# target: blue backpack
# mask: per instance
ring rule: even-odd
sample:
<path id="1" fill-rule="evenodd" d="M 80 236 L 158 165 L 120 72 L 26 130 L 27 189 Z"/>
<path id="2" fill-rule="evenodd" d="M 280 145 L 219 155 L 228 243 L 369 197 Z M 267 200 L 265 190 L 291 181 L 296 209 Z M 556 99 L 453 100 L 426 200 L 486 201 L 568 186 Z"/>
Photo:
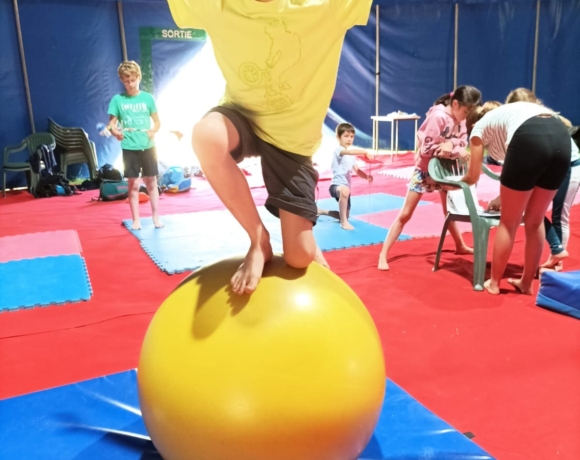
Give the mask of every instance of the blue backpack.
<path id="1" fill-rule="evenodd" d="M 183 168 L 178 166 L 174 166 L 167 169 L 167 170 L 162 176 L 159 182 L 159 186 L 160 186 L 162 190 L 171 193 L 178 193 L 188 191 L 191 187 L 191 177 L 185 177 Z"/>

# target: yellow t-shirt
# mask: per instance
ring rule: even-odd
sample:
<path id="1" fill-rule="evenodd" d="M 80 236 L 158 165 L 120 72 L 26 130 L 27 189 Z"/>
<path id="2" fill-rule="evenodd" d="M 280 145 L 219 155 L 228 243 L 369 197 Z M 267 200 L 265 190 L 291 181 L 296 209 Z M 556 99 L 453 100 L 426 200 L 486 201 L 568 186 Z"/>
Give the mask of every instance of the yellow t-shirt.
<path id="1" fill-rule="evenodd" d="M 226 91 L 220 105 L 233 105 L 253 123 L 255 133 L 264 140 L 286 151 L 308 156 L 315 152 L 321 140 L 322 127 L 334 90 L 344 36 L 350 27 L 367 24 L 372 0 L 273 0 L 267 3 L 254 0 L 168 0 L 173 17 L 178 27 L 205 29 L 212 41 L 217 61 L 226 80 Z"/>

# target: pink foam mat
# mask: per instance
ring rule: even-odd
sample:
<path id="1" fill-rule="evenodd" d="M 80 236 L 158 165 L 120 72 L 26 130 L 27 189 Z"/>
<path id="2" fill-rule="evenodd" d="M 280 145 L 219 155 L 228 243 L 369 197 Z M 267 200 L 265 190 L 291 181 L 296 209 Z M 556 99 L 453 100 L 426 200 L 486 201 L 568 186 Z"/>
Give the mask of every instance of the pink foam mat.
<path id="1" fill-rule="evenodd" d="M 81 254 L 81 247 L 77 232 L 73 230 L 63 230 L 61 231 L 54 231 L 34 233 L 3 237 L 0 238 L 0 263 L 5 262 L 54 256 Z"/>
<path id="2" fill-rule="evenodd" d="M 414 214 L 411 219 L 404 227 L 402 234 L 410 236 L 414 238 L 419 238 L 439 236 L 442 230 L 444 222 L 444 215 L 440 204 L 430 204 L 417 207 Z M 391 210 L 372 214 L 357 216 L 356 219 L 361 220 L 374 225 L 386 228 L 390 228 L 400 210 Z M 457 225 L 461 233 L 471 232 L 471 223 L 458 222 Z"/>

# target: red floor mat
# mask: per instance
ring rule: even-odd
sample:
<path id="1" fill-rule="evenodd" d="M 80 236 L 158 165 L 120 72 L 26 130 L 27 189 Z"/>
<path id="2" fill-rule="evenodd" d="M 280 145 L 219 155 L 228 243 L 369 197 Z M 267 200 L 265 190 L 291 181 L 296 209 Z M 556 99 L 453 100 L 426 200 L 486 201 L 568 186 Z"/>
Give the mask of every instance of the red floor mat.
<path id="1" fill-rule="evenodd" d="M 534 306 L 534 298 L 517 295 L 504 283 L 505 296 L 494 297 L 471 290 L 471 258 L 450 253 L 451 241 L 447 242 L 440 272 L 431 272 L 437 238 L 397 242 L 391 255 L 391 269 L 387 274 L 376 269 L 379 246 L 327 253 L 333 269 L 355 289 L 371 311 L 384 342 L 388 375 L 425 405 L 462 432 L 472 431 L 478 444 L 501 460 L 543 460 L 555 458 L 574 460 L 580 457 L 580 392 L 576 389 L 580 378 L 580 322 Z M 26 193 L 1 200 L 0 236 L 6 236 L 38 231 L 77 229 L 94 289 L 94 298 L 82 304 L 0 314 L 0 397 L 7 397 L 136 367 L 142 336 L 153 312 L 184 275 L 168 276 L 160 272 L 139 248 L 137 240 L 122 228 L 120 222 L 129 215 L 128 204 L 89 202 L 94 192 L 78 196 L 33 201 Z M 201 187 L 184 195 L 163 195 L 161 202 L 162 214 L 222 208 L 212 191 Z M 566 269 L 580 269 L 580 211 L 573 208 L 572 235 Z M 404 195 L 406 181 L 380 177 L 371 191 Z M 521 269 L 524 233 L 520 230 L 508 274 L 517 275 Z M 355 193 L 364 194 L 368 185 L 353 179 Z M 263 203 L 265 190 L 253 190 L 257 203 Z M 147 203 L 140 208 L 145 216 L 150 212 Z"/>

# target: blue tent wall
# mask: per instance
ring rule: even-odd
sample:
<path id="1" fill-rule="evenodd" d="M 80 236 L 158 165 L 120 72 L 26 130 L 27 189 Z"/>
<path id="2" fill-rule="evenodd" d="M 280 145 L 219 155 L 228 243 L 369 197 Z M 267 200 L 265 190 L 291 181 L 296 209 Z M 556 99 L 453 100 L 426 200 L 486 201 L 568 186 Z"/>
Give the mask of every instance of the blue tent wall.
<path id="1" fill-rule="evenodd" d="M 454 3 L 460 4 L 458 75 L 458 84 L 473 84 L 481 89 L 485 99 L 504 99 L 508 91 L 518 86 L 531 86 L 536 12 L 536 0 L 503 1 L 481 0 L 377 0 L 380 10 L 380 108 L 381 115 L 397 110 L 424 114 L 439 95 L 453 89 Z M 95 129 L 96 123 L 107 119 L 107 103 L 121 88 L 115 71 L 122 58 L 117 1 L 111 0 L 18 0 L 34 116 L 37 131 L 45 130 L 48 115 L 63 125 L 83 127 L 97 144 L 99 164 L 113 163 L 119 152 L 118 143 L 98 137 Z M 577 52 L 580 47 L 580 0 L 542 0 L 536 92 L 551 107 L 560 111 L 576 124 L 580 124 L 580 101 L 578 80 L 580 68 Z M 347 119 L 357 127 L 361 144 L 370 145 L 371 124 L 370 117 L 375 111 L 375 21 L 374 8 L 368 26 L 354 29 L 347 34 L 335 94 L 327 122 L 332 129 L 337 121 Z M 16 33 L 12 0 L 0 0 L 0 38 L 2 45 L 0 72 L 0 152 L 7 145 L 19 143 L 30 131 Z M 175 27 L 165 0 L 123 0 L 122 6 L 129 59 L 140 60 L 139 27 Z M 401 124 L 401 148 L 411 148 L 413 141 L 411 127 Z M 389 145 L 390 129 L 381 124 L 381 145 Z M 176 65 L 181 59 L 177 55 L 159 63 L 163 66 Z M 9 186 L 19 185 L 23 178 L 19 175 L 10 178 Z M 167 46 L 172 53 L 180 53 L 182 46 Z M 171 69 L 155 70 L 169 75 Z"/>
<path id="2" fill-rule="evenodd" d="M 10 0 L 0 0 L 0 42 L 1 46 L 0 57 L 0 169 L 4 161 L 4 147 L 8 145 L 18 145 L 24 137 L 30 133 L 30 125 L 27 111 L 23 78 L 17 40 L 14 11 Z M 20 185 L 22 177 L 9 173 L 7 178 L 9 186 Z"/>

